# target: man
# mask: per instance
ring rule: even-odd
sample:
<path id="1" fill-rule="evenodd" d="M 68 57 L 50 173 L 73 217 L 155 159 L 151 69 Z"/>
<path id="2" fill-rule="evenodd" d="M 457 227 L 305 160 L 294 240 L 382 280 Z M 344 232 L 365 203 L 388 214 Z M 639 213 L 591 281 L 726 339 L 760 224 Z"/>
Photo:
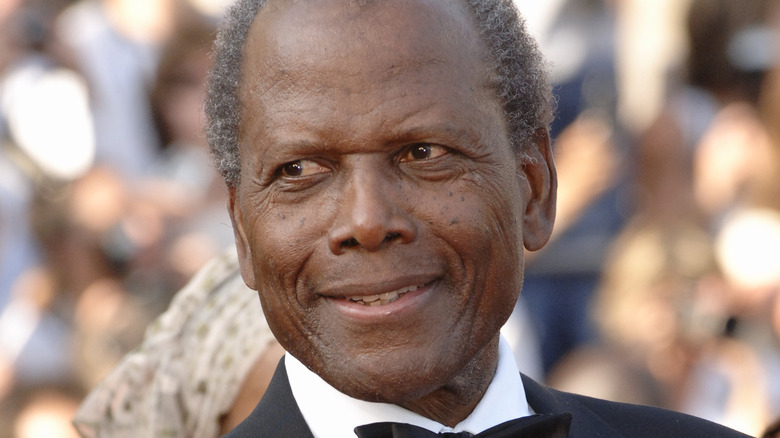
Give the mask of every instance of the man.
<path id="1" fill-rule="evenodd" d="M 539 53 L 522 28 L 510 1 L 463 0 L 240 0 L 231 10 L 220 35 L 207 105 L 210 141 L 230 190 L 229 210 L 233 221 L 242 276 L 249 287 L 257 290 L 272 331 L 287 352 L 258 408 L 228 436 L 311 437 L 435 436 L 438 432 L 475 434 L 498 429 L 508 436 L 737 436 L 715 425 L 670 412 L 615 404 L 557 392 L 520 377 L 499 330 L 510 314 L 521 290 L 523 245 L 530 250 L 540 249 L 549 237 L 554 219 L 556 178 L 547 128 L 552 116 L 552 100 Z M 521 416 L 520 424 L 499 425 Z"/>

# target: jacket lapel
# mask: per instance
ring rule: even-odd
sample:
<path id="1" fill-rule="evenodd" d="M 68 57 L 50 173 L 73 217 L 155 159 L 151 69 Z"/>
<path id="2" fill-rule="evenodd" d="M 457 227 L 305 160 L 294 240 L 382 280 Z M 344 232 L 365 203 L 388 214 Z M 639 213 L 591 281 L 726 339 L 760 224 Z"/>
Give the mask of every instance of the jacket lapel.
<path id="1" fill-rule="evenodd" d="M 572 420 L 569 438 L 600 437 L 621 437 L 624 436 L 605 422 L 587 406 L 581 402 L 580 397 L 567 393 L 561 392 L 539 384 L 527 376 L 522 375 L 523 384 L 529 406 L 538 414 L 557 414 L 568 413 L 572 414 Z"/>
<path id="2" fill-rule="evenodd" d="M 261 400 L 247 419 L 227 435 L 228 437 L 239 438 L 279 437 L 314 438 L 305 421 L 293 396 L 284 364 L 284 357 L 279 363 L 268 387 Z"/>
<path id="3" fill-rule="evenodd" d="M 284 364 L 284 358 L 282 358 L 263 397 L 250 416 L 227 436 L 233 438 L 281 437 L 314 438 L 293 396 Z M 522 374 L 523 383 L 528 403 L 535 413 L 544 414 L 554 414 L 571 413 L 573 418 L 569 438 L 590 437 L 621 436 L 606 423 L 592 413 L 588 407 L 581 403 L 577 397 L 541 385 Z"/>

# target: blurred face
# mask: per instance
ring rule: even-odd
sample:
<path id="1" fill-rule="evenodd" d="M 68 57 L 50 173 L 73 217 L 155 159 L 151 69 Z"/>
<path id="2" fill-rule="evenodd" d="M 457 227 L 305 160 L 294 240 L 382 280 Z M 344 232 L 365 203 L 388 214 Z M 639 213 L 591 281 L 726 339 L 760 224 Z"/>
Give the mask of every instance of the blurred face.
<path id="1" fill-rule="evenodd" d="M 160 104 L 163 116 L 173 139 L 182 143 L 187 146 L 205 147 L 205 136 L 203 130 L 203 124 L 202 109 L 206 94 L 206 81 L 211 63 L 208 52 L 204 50 L 200 52 L 192 52 L 182 63 L 178 65 L 176 71 L 170 75 L 165 86 Z"/>
<path id="2" fill-rule="evenodd" d="M 240 186 L 231 190 L 231 208 L 244 280 L 258 291 L 269 323 L 282 346 L 336 388 L 357 398 L 407 405 L 438 391 L 461 391 L 464 372 L 476 368 L 489 380 L 494 372 L 499 329 L 511 312 L 521 287 L 523 241 L 534 250 L 545 242 L 552 224 L 554 172 L 548 162 L 549 150 L 546 133 L 540 134 L 541 151 L 533 151 L 534 162 L 523 166 L 510 145 L 501 106 L 485 84 L 487 74 L 481 42 L 466 6 L 449 0 L 413 0 L 366 2 L 326 1 L 271 1 L 256 18 L 247 41 L 241 97 L 244 111 L 240 134 L 242 173 Z"/>

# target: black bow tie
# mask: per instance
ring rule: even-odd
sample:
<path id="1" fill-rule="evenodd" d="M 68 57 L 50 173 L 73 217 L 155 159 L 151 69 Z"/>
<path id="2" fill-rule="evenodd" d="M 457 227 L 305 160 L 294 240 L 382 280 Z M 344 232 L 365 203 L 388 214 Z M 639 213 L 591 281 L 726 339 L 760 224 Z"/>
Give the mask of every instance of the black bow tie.
<path id="1" fill-rule="evenodd" d="M 475 435 L 466 432 L 454 433 L 443 433 L 439 434 L 420 427 L 408 424 L 387 422 L 370 424 L 356 427 L 355 432 L 358 438 L 440 438 L 444 437 L 455 438 L 566 438 L 571 424 L 571 414 L 538 414 L 505 422 Z"/>

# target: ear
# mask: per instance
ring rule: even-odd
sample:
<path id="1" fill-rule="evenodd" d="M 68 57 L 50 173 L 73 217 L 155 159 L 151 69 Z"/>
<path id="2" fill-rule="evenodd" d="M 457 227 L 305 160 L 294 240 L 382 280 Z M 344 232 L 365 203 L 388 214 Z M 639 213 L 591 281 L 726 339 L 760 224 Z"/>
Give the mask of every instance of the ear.
<path id="1" fill-rule="evenodd" d="M 237 186 L 230 186 L 228 189 L 229 193 L 228 202 L 228 209 L 233 228 L 240 269 L 242 277 L 247 286 L 253 290 L 257 289 L 254 272 L 254 266 L 251 246 L 245 231 L 238 190 Z"/>
<path id="2" fill-rule="evenodd" d="M 523 187 L 526 203 L 524 215 L 523 234 L 523 242 L 526 249 L 530 251 L 541 249 L 547 242 L 551 235 L 555 218 L 556 210 L 557 177 L 549 133 L 546 129 L 539 129 L 532 138 L 535 144 L 527 146 L 524 151 L 518 151 L 518 178 L 522 178 L 521 185 Z"/>

